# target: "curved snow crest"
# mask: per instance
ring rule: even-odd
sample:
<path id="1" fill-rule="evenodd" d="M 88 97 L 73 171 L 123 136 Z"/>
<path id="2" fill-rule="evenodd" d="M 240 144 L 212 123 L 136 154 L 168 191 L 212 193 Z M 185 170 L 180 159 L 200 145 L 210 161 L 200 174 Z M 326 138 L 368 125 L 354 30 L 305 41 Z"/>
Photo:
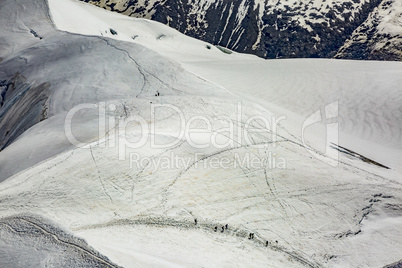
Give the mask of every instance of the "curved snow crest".
<path id="1" fill-rule="evenodd" d="M 63 1 L 49 0 L 49 4 L 52 18 L 59 30 L 86 35 L 102 36 L 114 39 L 143 45 L 164 55 L 174 59 L 208 60 L 227 59 L 234 58 L 223 53 L 213 45 L 184 35 L 176 30 L 169 27 L 161 23 L 145 19 L 135 18 L 125 16 L 101 9 L 89 4 L 73 0 L 71 1 Z M 250 58 L 256 58 L 256 56 L 250 56 Z M 69 12 L 64 11 L 69 9 Z"/>
<path id="2" fill-rule="evenodd" d="M 45 1 L 32 1 L 28 3 L 16 1 L 5 5 L 0 11 L 3 19 L 5 27 L 0 30 L 3 37 L 7 37 L 6 47 L 10 53 L 2 55 L 3 60 L 0 64 L 0 81 L 7 81 L 19 73 L 26 78 L 26 84 L 43 83 L 50 86 L 46 92 L 47 100 L 41 97 L 37 88 L 33 87 L 25 96 L 39 96 L 38 103 L 44 107 L 38 107 L 32 104 L 28 108 L 27 113 L 38 114 L 38 120 L 24 123 L 13 110 L 25 111 L 19 106 L 10 106 L 13 95 L 1 93 L 3 97 L 2 115 L 6 109 L 8 118 L 5 126 L 0 133 L 10 136 L 14 133 L 19 134 L 13 137 L 14 142 L 3 149 L 0 158 L 1 173 L 0 181 L 24 169 L 71 147 L 63 128 L 64 118 L 69 110 L 82 103 L 98 103 L 110 100 L 122 102 L 127 99 L 141 99 L 153 98 L 156 93 L 175 96 L 180 95 L 195 96 L 200 95 L 217 96 L 225 96 L 229 93 L 221 87 L 216 86 L 186 71 L 177 63 L 139 44 L 123 42 L 100 36 L 86 36 L 58 31 L 53 27 Z M 90 141 L 97 138 L 97 119 L 88 110 L 88 117 L 75 119 L 78 123 L 86 126 L 76 130 L 75 135 L 83 141 Z M 18 18 L 17 14 L 24 14 L 24 9 L 32 10 L 31 15 Z M 23 92 L 24 87 L 20 86 L 14 90 L 15 95 Z M 22 135 L 25 139 L 14 139 L 21 134 L 21 128 L 25 131 Z M 28 128 L 32 122 L 39 123 L 32 128 Z M 37 38 L 31 31 L 33 28 L 37 35 L 42 39 Z M 15 14 L 16 16 L 9 18 L 9 14 Z M 18 27 L 25 30 L 14 29 Z M 45 133 L 46 139 L 42 139 Z M 57 1 L 62 3 L 67 1 Z"/>
<path id="3" fill-rule="evenodd" d="M 290 0 L 283 1 L 275 0 L 217 0 L 213 1 L 209 0 L 134 1 L 122 0 L 81 0 L 111 11 L 135 17 L 152 19 L 163 23 L 179 30 L 185 34 L 192 36 L 241 52 L 252 53 L 264 58 L 331 58 L 338 53 L 337 57 L 344 58 L 375 60 L 399 60 L 398 45 L 401 37 L 395 37 L 388 49 L 375 50 L 372 56 L 357 49 L 338 52 L 353 31 L 363 23 L 369 15 L 373 16 L 376 7 L 380 5 L 381 0 L 364 0 L 354 1 L 346 0 L 312 1 Z M 387 39 L 393 31 L 382 34 L 383 41 L 375 38 L 372 42 L 374 46 L 378 40 L 380 47 L 387 43 Z M 364 27 L 363 33 L 370 36 L 375 25 L 371 27 Z M 390 1 L 383 1 L 383 4 L 389 5 Z M 353 41 L 362 50 L 363 46 Z M 387 18 L 381 18 L 386 24 Z M 401 12 L 395 7 L 396 12 Z"/>
<path id="4" fill-rule="evenodd" d="M 346 70 L 342 61 L 263 61 L 247 55 L 225 54 L 206 44 L 170 31 L 166 26 L 140 20 L 132 30 L 128 25 L 135 22 L 114 14 L 109 17 L 104 11 L 88 7 L 87 19 L 96 18 L 96 22 L 87 22 L 100 32 L 90 36 L 57 31 L 43 18 L 48 16 L 35 6 L 45 2 L 37 0 L 26 3 L 21 0 L 1 17 L 14 10 L 29 10 L 39 24 L 30 32 L 30 16 L 17 16 L 18 20 L 5 21 L 4 34 L 18 45 L 8 47 L 13 52 L 0 63 L 1 79 L 11 77 L 18 70 L 30 81 L 51 82 L 49 118 L 30 128 L 0 154 L 1 172 L 6 178 L 18 170 L 23 170 L 0 184 L 0 215 L 12 215 L 26 211 L 35 211 L 62 224 L 86 239 L 91 245 L 120 265 L 135 263 L 151 266 L 156 262 L 163 265 L 180 265 L 181 256 L 186 255 L 185 264 L 204 266 L 206 259 L 218 264 L 242 265 L 257 264 L 266 265 L 274 255 L 276 266 L 303 265 L 380 266 L 399 258 L 401 243 L 401 184 L 399 171 L 382 169 L 348 156 L 341 157 L 338 168 L 329 166 L 310 156 L 301 142 L 296 113 L 308 116 L 336 94 L 338 87 L 345 87 L 344 94 L 348 97 L 348 87 L 362 89 L 371 82 L 364 77 L 372 74 L 357 63 Z M 156 121 L 149 113 L 150 103 L 155 104 L 175 104 L 187 117 L 200 116 L 216 119 L 214 129 L 221 129 L 230 118 L 244 128 L 251 115 L 270 116 L 275 109 L 288 112 L 289 120 L 279 127 L 277 140 L 267 131 L 253 136 L 252 143 L 230 148 L 195 148 L 185 138 L 169 149 L 154 148 L 149 142 L 140 148 L 127 148 L 124 161 L 118 161 L 119 147 L 107 146 L 120 134 L 113 128 L 105 135 L 98 135 L 99 115 L 97 109 L 80 112 L 75 118 L 73 133 L 81 141 L 96 141 L 83 148 L 72 148 L 63 131 L 66 113 L 81 103 L 103 104 L 108 110 L 107 115 L 117 120 L 139 115 L 149 124 L 158 124 L 159 130 L 153 136 L 169 142 L 178 128 L 177 115 L 165 111 Z M 271 153 L 287 159 L 286 169 L 241 165 L 246 156 L 268 157 Z M 376 76 L 391 77 L 388 87 L 398 89 L 399 80 L 392 77 L 400 73 L 400 65 L 383 63 L 384 71 Z M 172 226 L 163 230 L 154 226 L 134 224 L 144 219 L 175 220 Z M 153 166 L 148 163 L 160 159 L 175 159 L 176 155 L 189 165 Z M 53 2 L 57 8 L 66 8 L 59 16 L 81 14 L 72 12 L 77 2 Z M 213 160 L 227 159 L 234 168 L 215 168 Z M 134 139 L 141 131 L 137 123 L 126 131 Z M 115 39 L 125 35 L 133 41 L 123 42 L 102 36 L 109 26 L 108 34 Z M 245 103 L 240 120 L 235 112 L 239 98 Z M 334 95 L 313 95 L 317 89 L 332 91 Z M 357 71 L 365 83 L 352 83 Z M 374 83 L 373 89 L 385 90 L 380 83 Z M 66 28 L 73 19 L 65 17 Z M 259 121 L 252 126 L 262 131 Z M 197 226 L 206 226 L 208 230 L 193 226 L 197 218 Z M 23 30 L 14 30 L 14 22 Z M 130 224 L 114 226 L 113 222 Z M 144 33 L 134 38 L 135 31 Z M 346 84 L 341 79 L 349 74 Z M 180 230 L 184 223 L 191 227 Z M 294 254 L 290 261 L 286 252 Z M 331 74 L 322 74 L 327 67 Z M 191 240 L 184 237 L 183 233 L 189 234 Z M 189 245 L 194 238 L 196 247 Z M 228 94 L 227 88 L 236 94 Z"/>
<path id="5" fill-rule="evenodd" d="M 340 102 L 340 126 L 345 135 L 352 136 L 392 148 L 400 148 L 402 136 L 402 112 L 399 105 L 402 101 L 400 93 L 402 72 L 400 63 L 386 63 L 320 60 L 303 60 L 265 61 L 253 56 L 235 53 L 229 54 L 222 53 L 213 46 L 186 36 L 160 23 L 142 19 L 131 18 L 107 11 L 79 1 L 64 1 L 60 3 L 50 0 L 54 19 L 59 28 L 67 31 L 97 35 L 104 31 L 112 38 L 141 44 L 179 63 L 189 71 L 198 74 L 238 95 L 242 95 L 242 98 L 258 95 L 268 102 L 265 107 L 274 104 L 306 117 L 324 105 L 336 101 Z M 68 9 L 81 10 L 81 21 L 85 12 L 90 13 L 85 23 L 88 27 L 74 26 L 76 17 L 69 15 L 73 12 L 60 12 Z M 117 36 L 110 33 L 110 27 L 117 31 Z M 250 90 L 254 93 L 249 94 Z"/>
<path id="6" fill-rule="evenodd" d="M 28 263 L 32 266 L 40 267 L 44 266 L 59 267 L 72 265 L 76 267 L 119 267 L 111 262 L 108 258 L 102 255 L 89 246 L 83 239 L 73 236 L 73 234 L 58 227 L 53 223 L 41 216 L 32 214 L 19 214 L 11 216 L 0 218 L 0 234 L 1 232 L 0 251 L 1 255 L 0 264 L 3 267 L 11 267 L 24 266 Z"/>

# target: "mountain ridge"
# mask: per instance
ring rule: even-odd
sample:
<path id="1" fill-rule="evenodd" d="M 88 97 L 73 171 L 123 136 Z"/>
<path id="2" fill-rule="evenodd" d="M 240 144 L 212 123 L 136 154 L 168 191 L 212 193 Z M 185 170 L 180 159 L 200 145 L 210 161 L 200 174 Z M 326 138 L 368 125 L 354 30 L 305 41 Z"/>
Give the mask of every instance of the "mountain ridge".
<path id="1" fill-rule="evenodd" d="M 401 54 L 385 48 L 378 49 L 373 42 L 383 42 L 377 37 L 362 44 L 353 37 L 358 28 L 370 37 L 370 32 L 375 32 L 380 34 L 381 30 L 377 29 L 377 24 L 370 23 L 372 17 L 377 17 L 378 9 L 388 12 L 394 12 L 400 32 L 402 33 L 402 23 L 397 19 L 401 17 L 400 9 L 394 10 L 396 1 L 390 0 L 376 0 L 324 1 L 313 1 L 305 2 L 294 0 L 279 1 L 273 0 L 212 1 L 208 0 L 139 1 L 117 0 L 79 0 L 99 6 L 103 8 L 130 16 L 155 20 L 168 25 L 187 35 L 243 53 L 250 53 L 265 58 L 329 58 L 362 59 L 391 60 L 402 60 Z M 392 42 L 391 46 L 397 51 L 402 49 L 402 38 L 400 34 L 392 40 L 387 40 L 383 43 Z M 346 50 L 345 46 L 359 48 Z M 371 27 L 362 28 L 365 23 Z M 369 56 L 373 54 L 378 56 Z"/>
<path id="2" fill-rule="evenodd" d="M 223 52 L 213 45 L 187 36 L 159 22 L 119 15 L 76 0 L 6 0 L 0 11 L 0 58 L 0 88 L 1 92 L 0 123 L 0 140 L 7 142 L 0 154 L 0 253 L 0 267 L 13 267 L 22 265 L 91 267 L 95 266 L 152 267 L 198 266 L 233 267 L 238 266 L 271 267 L 382 267 L 399 259 L 402 246 L 402 164 L 400 160 L 402 133 L 402 63 L 317 59 L 264 60 L 253 55 Z M 383 164 L 391 169 L 375 165 L 373 161 Z M 334 136 L 334 122 L 339 135 Z"/>

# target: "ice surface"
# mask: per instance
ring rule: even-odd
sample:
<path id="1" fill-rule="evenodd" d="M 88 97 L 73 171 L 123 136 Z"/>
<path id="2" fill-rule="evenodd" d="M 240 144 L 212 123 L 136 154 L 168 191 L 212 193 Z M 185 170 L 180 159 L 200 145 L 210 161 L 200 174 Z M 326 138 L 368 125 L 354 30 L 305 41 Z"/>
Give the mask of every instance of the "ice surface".
<path id="1" fill-rule="evenodd" d="M 234 267 L 322 267 L 379 267 L 398 261 L 402 250 L 401 139 L 401 63 L 322 60 L 264 60 L 248 55 L 223 53 L 212 45 L 185 36 L 157 22 L 131 18 L 108 12 L 86 4 L 68 0 L 49 0 L 50 14 L 45 0 L 28 1 L 5 1 L 1 7 L 1 44 L 0 81 L 11 78 L 18 72 L 32 85 L 50 83 L 46 119 L 28 129 L 0 153 L 0 222 L 28 211 L 49 219 L 87 241 L 89 245 L 118 265 L 126 267 Z M 328 116 L 339 114 L 340 132 L 339 144 L 392 168 L 385 169 L 341 152 L 338 166 L 331 166 L 310 154 L 301 140 L 303 122 L 313 113 L 336 101 L 340 104 L 337 113 L 327 107 Z M 227 122 L 233 120 L 244 131 L 249 117 L 258 115 L 266 117 L 287 115 L 277 128 L 277 137 L 268 132 L 253 134 L 249 145 L 238 132 L 228 140 L 236 141 L 235 146 L 222 148 L 214 146 L 195 148 L 190 141 L 205 142 L 217 130 L 227 127 Z M 179 115 L 171 110 L 162 110 L 153 118 L 150 111 L 154 104 L 177 107 L 186 119 L 203 116 L 213 122 L 209 130 L 193 135 L 191 140 L 179 135 Z M 75 148 L 67 139 L 64 125 L 67 114 L 74 106 L 89 103 L 106 108 L 106 117 L 116 120 L 100 126 L 108 129 L 108 133 L 99 133 L 99 114 L 97 109 L 84 109 L 72 119 L 74 137 L 83 142 L 90 142 L 83 148 Z M 32 258 L 31 250 L 49 247 L 41 235 L 35 240 L 18 238 L 5 227 L 1 237 L 16 241 L 11 245 L 2 245 L 2 252 L 14 253 L 18 261 Z M 139 124 L 128 125 L 123 134 L 115 123 L 127 123 L 131 116 L 141 117 L 156 130 L 140 148 L 119 147 L 122 137 L 137 139 L 144 131 Z M 241 166 L 239 162 L 248 155 L 272 158 L 273 154 L 286 160 L 286 168 Z M 323 153 L 326 125 L 316 124 L 307 130 L 309 150 Z M 167 167 L 156 164 L 165 159 L 177 157 L 185 162 Z M 175 145 L 168 148 L 157 148 L 151 144 L 151 137 L 162 143 L 178 140 Z M 211 161 L 227 159 L 230 168 L 216 168 Z M 145 165 L 138 165 L 131 156 L 140 156 L 147 161 Z M 18 255 L 18 245 L 27 250 L 28 254 Z M 261 122 L 254 120 L 252 127 L 262 130 Z M 18 124 L 20 115 L 11 119 L 10 126 Z M 38 254 L 36 260 L 47 259 L 45 255 Z M 195 126 L 206 129 L 200 122 L 194 122 Z M 225 140 L 226 136 L 221 133 L 216 139 Z M 254 233 L 255 239 L 248 239 L 250 233 Z M 230 227 L 221 232 L 225 223 Z"/>

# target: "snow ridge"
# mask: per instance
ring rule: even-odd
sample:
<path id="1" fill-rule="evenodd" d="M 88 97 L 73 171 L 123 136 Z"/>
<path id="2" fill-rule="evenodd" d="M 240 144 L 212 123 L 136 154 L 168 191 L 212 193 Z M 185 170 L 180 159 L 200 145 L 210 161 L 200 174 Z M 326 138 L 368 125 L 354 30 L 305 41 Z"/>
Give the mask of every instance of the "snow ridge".
<path id="1" fill-rule="evenodd" d="M 155 6 L 147 13 L 150 2 L 145 9 L 137 3 L 133 4 L 126 0 L 114 0 L 106 2 L 93 0 L 80 0 L 100 6 L 104 8 L 125 14 L 125 10 L 120 9 L 115 6 L 132 6 L 139 10 L 128 15 L 153 19 L 169 25 L 187 35 L 195 37 L 236 51 L 250 53 L 266 58 L 281 58 L 320 57 L 331 58 L 335 56 L 339 57 L 359 59 L 371 59 L 369 55 L 360 53 L 356 50 L 352 50 L 347 53 L 340 52 L 356 37 L 351 36 L 352 32 L 359 31 L 363 34 L 370 34 L 370 29 L 375 28 L 377 24 L 388 24 L 389 16 L 384 15 L 375 14 L 385 3 L 390 11 L 395 13 L 392 17 L 396 19 L 388 25 L 398 25 L 398 17 L 400 13 L 397 3 L 389 6 L 390 1 L 370 0 L 349 1 L 345 0 L 318 1 L 282 0 L 253 0 L 231 1 L 218 0 L 214 1 L 198 0 L 192 0 L 161 2 L 155 2 Z M 379 41 L 379 38 L 374 38 L 371 42 L 374 49 L 379 56 L 375 59 L 399 60 L 398 46 L 402 38 L 401 28 L 380 26 L 381 30 L 378 35 L 392 35 L 396 45 L 386 49 L 380 49 L 390 40 Z M 375 25 L 368 22 L 373 20 L 369 18 L 365 25 L 361 25 L 369 17 L 377 17 Z"/>

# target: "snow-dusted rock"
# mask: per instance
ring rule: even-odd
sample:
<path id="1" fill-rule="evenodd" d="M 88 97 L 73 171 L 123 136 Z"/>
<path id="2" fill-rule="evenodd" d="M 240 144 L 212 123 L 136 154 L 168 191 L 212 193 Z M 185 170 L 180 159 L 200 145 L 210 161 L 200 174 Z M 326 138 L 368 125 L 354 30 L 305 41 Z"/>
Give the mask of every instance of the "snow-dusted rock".
<path id="1" fill-rule="evenodd" d="M 379 267 L 399 261 L 402 246 L 401 143 L 401 63 L 324 60 L 264 60 L 254 56 L 224 52 L 212 45 L 186 36 L 158 22 L 124 16 L 73 0 L 9 1 L 0 4 L 1 49 L 0 76 L 2 95 L 0 111 L 1 142 L 11 133 L 15 133 L 0 153 L 0 252 L 13 258 L 0 258 L 0 266 L 10 267 L 31 259 L 33 265 L 59 264 L 55 256 L 62 256 L 68 265 L 79 259 L 77 266 L 84 266 L 97 261 L 129 267 L 217 267 L 322 267 Z M 326 126 L 337 123 L 339 128 L 338 140 L 325 134 L 333 132 Z M 29 213 L 35 213 L 35 226 L 24 221 Z M 80 248 L 60 242 L 61 237 L 78 244 Z M 329 120 L 316 124 L 318 113 Z"/>

